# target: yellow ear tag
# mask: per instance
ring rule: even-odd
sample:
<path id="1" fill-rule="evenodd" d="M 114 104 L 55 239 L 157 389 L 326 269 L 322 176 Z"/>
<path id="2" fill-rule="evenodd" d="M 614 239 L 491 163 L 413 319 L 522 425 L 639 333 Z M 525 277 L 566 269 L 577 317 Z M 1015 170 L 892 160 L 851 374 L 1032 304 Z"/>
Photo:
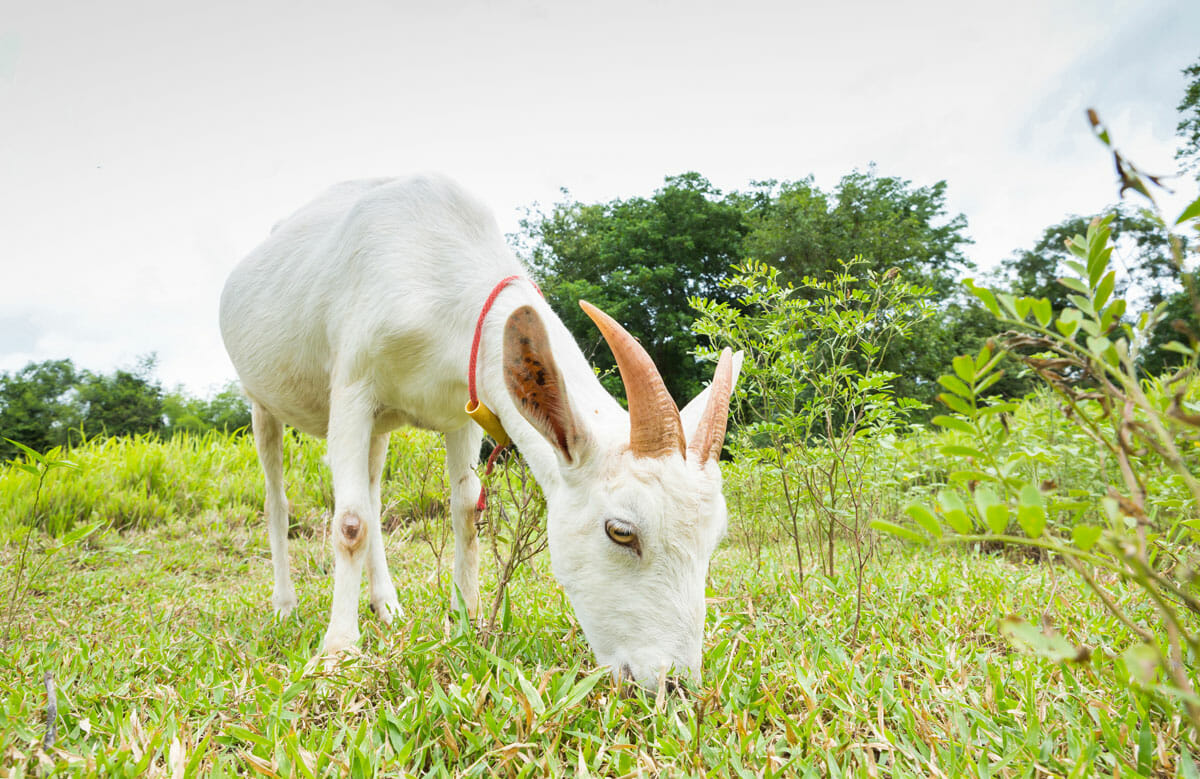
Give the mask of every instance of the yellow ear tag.
<path id="1" fill-rule="evenodd" d="M 465 408 L 466 413 L 489 435 L 493 438 L 499 448 L 510 444 L 510 439 L 500 421 L 488 407 L 477 401 L 469 401 Z"/>

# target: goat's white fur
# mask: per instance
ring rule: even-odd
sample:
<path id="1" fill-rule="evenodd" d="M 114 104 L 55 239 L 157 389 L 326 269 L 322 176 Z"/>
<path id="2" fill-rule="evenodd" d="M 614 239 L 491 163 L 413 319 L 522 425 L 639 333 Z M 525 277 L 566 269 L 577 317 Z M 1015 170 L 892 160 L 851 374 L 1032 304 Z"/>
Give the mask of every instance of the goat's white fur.
<path id="1" fill-rule="evenodd" d="M 470 344 L 481 305 L 500 278 L 526 272 L 506 245 L 490 212 L 451 182 L 436 176 L 346 182 L 334 187 L 284 221 L 232 272 L 221 298 L 222 335 L 252 406 L 255 438 L 266 479 L 265 509 L 275 574 L 273 605 L 278 614 L 287 615 L 297 606 L 287 556 L 287 504 L 282 481 L 282 423 L 327 439 L 335 499 L 332 533 L 335 560 L 333 600 L 323 650 L 331 655 L 358 641 L 357 608 L 362 570 L 366 568 L 371 605 L 386 624 L 400 611 L 387 566 L 380 526 L 380 478 L 390 429 L 406 424 L 444 432 L 455 548 L 454 582 L 472 616 L 479 605 L 475 499 L 481 486 L 474 470 L 483 433 L 464 414 Z M 485 322 L 477 365 L 479 398 L 500 418 L 546 494 L 551 563 L 600 662 L 651 686 L 669 666 L 691 674 L 699 671 L 705 610 L 704 589 L 708 561 L 727 524 L 718 463 L 685 461 L 684 457 L 638 458 L 629 453 L 628 413 L 605 391 L 565 327 L 528 281 L 518 281 L 501 292 Z M 511 311 L 531 305 L 545 327 L 579 433 L 579 448 L 570 462 L 526 420 L 506 387 L 501 367 L 505 323 Z M 641 556 L 610 541 L 604 521 L 616 517 L 637 529 Z M 681 412 L 685 435 L 692 436 L 705 403 L 704 392 Z"/>

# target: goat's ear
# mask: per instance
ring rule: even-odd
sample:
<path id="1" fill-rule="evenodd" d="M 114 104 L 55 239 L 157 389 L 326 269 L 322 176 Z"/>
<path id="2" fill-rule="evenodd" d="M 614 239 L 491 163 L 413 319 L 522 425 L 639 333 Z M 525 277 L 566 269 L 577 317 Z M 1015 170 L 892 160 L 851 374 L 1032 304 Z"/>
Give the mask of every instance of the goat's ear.
<path id="1" fill-rule="evenodd" d="M 520 413 L 556 450 L 567 463 L 576 463 L 581 453 L 583 436 L 570 406 L 562 379 L 551 351 L 547 332 L 541 319 L 532 306 L 525 305 L 515 310 L 505 324 L 503 351 L 504 357 L 504 375 L 507 388 Z"/>
<path id="2" fill-rule="evenodd" d="M 713 383 L 704 389 L 680 411 L 680 417 L 688 442 L 688 460 L 698 455 L 701 466 L 706 459 L 718 457 L 723 440 L 729 400 L 735 388 L 744 359 L 744 352 L 740 350 L 730 356 L 730 374 L 728 378 L 728 393 L 722 392 L 723 398 L 711 398 L 714 384 L 723 383 L 722 367 L 719 361 Z M 710 399 L 715 401 L 719 407 L 709 408 Z M 726 357 L 722 355 L 722 363 Z"/>

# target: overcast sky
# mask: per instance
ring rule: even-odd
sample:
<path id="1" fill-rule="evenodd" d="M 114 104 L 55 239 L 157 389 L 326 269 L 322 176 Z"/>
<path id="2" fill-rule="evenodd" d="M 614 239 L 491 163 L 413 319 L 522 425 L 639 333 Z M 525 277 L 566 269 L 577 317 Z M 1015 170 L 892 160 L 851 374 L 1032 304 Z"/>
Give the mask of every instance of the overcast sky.
<path id="1" fill-rule="evenodd" d="M 67 357 L 94 371 L 133 366 L 138 356 L 157 351 L 162 382 L 205 395 L 234 377 L 217 329 L 217 303 L 225 275 L 279 220 L 335 180 L 427 170 L 447 171 L 492 205 L 505 232 L 515 231 L 523 208 L 557 201 L 562 186 L 584 202 L 651 194 L 668 175 L 696 169 L 725 191 L 756 179 L 814 177 L 827 190 L 849 171 L 869 165 L 922 186 L 947 179 L 949 209 L 968 216 L 972 259 L 986 269 L 1069 214 L 1095 212 L 1115 199 L 1111 165 L 1083 121 L 1085 107 L 1099 108 L 1120 147 L 1149 172 L 1173 171 L 1175 109 L 1185 85 L 1180 70 L 1200 57 L 1200 3 L 1195 0 L 1007 0 L 1003 2 L 606 1 L 390 2 L 75 2 L 0 0 L 0 371 L 19 369 L 31 360 Z"/>

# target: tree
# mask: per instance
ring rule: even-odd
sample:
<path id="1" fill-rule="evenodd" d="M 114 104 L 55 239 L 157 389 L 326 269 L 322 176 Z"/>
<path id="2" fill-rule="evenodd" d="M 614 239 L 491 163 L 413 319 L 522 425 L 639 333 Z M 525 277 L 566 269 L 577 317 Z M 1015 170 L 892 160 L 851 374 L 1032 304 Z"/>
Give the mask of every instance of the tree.
<path id="1" fill-rule="evenodd" d="M 240 429 L 248 429 L 251 424 L 251 409 L 237 382 L 230 382 L 207 403 L 204 420 L 209 428 L 231 433 Z"/>
<path id="2" fill-rule="evenodd" d="M 213 430 L 229 433 L 249 428 L 251 421 L 250 407 L 236 382 L 230 382 L 209 400 L 188 395 L 181 385 L 163 397 L 163 410 L 166 421 L 163 432 L 173 435 L 184 432 L 196 433 Z"/>
<path id="3" fill-rule="evenodd" d="M 87 436 L 103 435 L 118 436 L 160 431 L 164 424 L 163 393 L 161 386 L 152 376 L 156 361 L 154 354 L 141 359 L 134 372 L 119 369 L 108 375 L 85 373 L 78 386 L 78 401 L 82 409 L 82 429 Z"/>
<path id="4" fill-rule="evenodd" d="M 961 272 L 973 266 L 961 250 L 972 241 L 964 234 L 967 224 L 963 214 L 951 215 L 946 210 L 946 181 L 926 187 L 915 187 L 907 179 L 879 176 L 873 167 L 864 172 L 856 171 L 844 176 L 831 194 L 822 193 L 809 178 L 793 182 L 759 182 L 746 201 L 750 225 L 743 254 L 780 267 L 784 280 L 793 282 L 839 270 L 841 262 L 861 255 L 865 269 L 881 274 L 896 267 L 905 281 L 931 288 L 935 302 L 955 297 Z"/>
<path id="5" fill-rule="evenodd" d="M 75 395 L 79 373 L 70 359 L 61 359 L 28 364 L 18 372 L 0 374 L 0 437 L 14 440 L 40 452 L 66 443 L 69 430 L 79 421 Z M 0 460 L 11 459 L 19 454 L 19 449 L 0 439 Z"/>
<path id="6" fill-rule="evenodd" d="M 1184 69 L 1183 74 L 1190 79 L 1183 97 L 1177 107 L 1180 117 L 1177 127 L 1177 135 L 1181 144 L 1176 153 L 1176 159 L 1180 160 L 1183 170 L 1193 170 L 1200 182 L 1200 58 L 1195 63 Z"/>
<path id="7" fill-rule="evenodd" d="M 707 180 L 695 172 L 666 178 L 664 185 L 649 198 L 636 197 L 599 204 L 584 204 L 567 200 L 556 205 L 549 214 L 529 214 L 522 222 L 522 251 L 542 286 L 543 293 L 585 350 L 590 343 L 593 362 L 605 370 L 616 366 L 593 325 L 577 304 L 583 298 L 604 310 L 638 338 L 654 360 L 671 394 L 682 404 L 700 390 L 709 373 L 693 356 L 698 343 L 690 328 L 694 317 L 687 300 L 692 297 L 729 301 L 729 293 L 718 285 L 739 257 L 746 228 L 741 205 L 726 197 Z M 605 380 L 609 390 L 619 395 L 624 392 L 615 378 Z"/>
<path id="8" fill-rule="evenodd" d="M 1200 318 L 1196 303 L 1187 291 L 1179 291 L 1165 301 L 1162 318 L 1151 332 L 1146 344 L 1143 346 L 1141 367 L 1148 376 L 1157 376 L 1184 365 L 1187 361 L 1184 355 L 1166 348 L 1168 343 L 1175 341 L 1188 345 L 1193 344 L 1200 340 Z"/>

